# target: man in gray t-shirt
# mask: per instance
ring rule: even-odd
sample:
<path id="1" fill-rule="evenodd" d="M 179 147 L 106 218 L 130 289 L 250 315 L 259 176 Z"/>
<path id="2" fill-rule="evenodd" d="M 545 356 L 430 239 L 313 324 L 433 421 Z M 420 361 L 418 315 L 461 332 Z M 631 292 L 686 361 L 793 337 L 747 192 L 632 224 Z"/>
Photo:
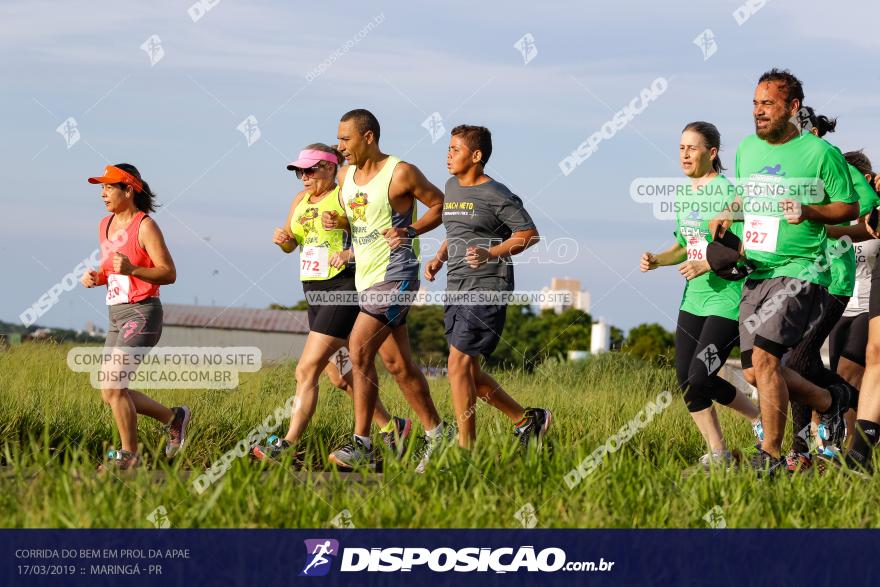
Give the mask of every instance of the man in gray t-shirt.
<path id="1" fill-rule="evenodd" d="M 538 233 L 521 200 L 502 185 L 483 172 L 492 150 L 490 131 L 483 127 L 461 125 L 452 130 L 446 166 L 453 177 L 446 183 L 443 217 L 447 238 L 434 258 L 425 265 L 424 277 L 431 282 L 448 259 L 448 292 L 511 291 L 514 286 L 512 256 L 521 252 L 538 240 Z M 523 447 L 540 442 L 550 425 L 551 412 L 543 408 L 523 408 L 488 374 L 480 369 L 480 356 L 491 354 L 501 339 L 507 312 L 506 304 L 480 305 L 466 299 L 455 299 L 444 307 L 445 333 L 449 346 L 448 370 L 453 403 L 459 429 L 459 446 L 470 448 L 476 439 L 475 407 L 477 395 L 511 419 Z"/>

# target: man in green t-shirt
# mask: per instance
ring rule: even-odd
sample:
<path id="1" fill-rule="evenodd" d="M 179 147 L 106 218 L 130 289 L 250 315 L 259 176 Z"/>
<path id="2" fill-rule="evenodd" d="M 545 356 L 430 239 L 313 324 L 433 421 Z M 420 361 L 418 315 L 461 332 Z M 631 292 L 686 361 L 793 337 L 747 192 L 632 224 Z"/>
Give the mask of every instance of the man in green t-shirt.
<path id="1" fill-rule="evenodd" d="M 736 173 L 740 195 L 736 203 L 741 212 L 735 220 L 744 222 L 743 241 L 745 255 L 756 268 L 744 284 L 740 310 L 740 342 L 745 379 L 758 387 L 764 433 L 761 449 L 751 464 L 764 472 L 786 467 L 781 451 L 790 395 L 794 399 L 817 410 L 832 442 L 840 442 L 844 428 L 842 415 L 849 406 L 849 390 L 833 385 L 824 390 L 781 364 L 781 357 L 818 324 L 829 301 L 830 259 L 842 253 L 828 245 L 825 226 L 856 219 L 859 205 L 841 152 L 810 133 L 801 134 L 796 117 L 804 98 L 801 82 L 789 72 L 773 69 L 760 76 L 753 100 L 756 134 L 745 138 L 737 148 Z M 729 227 L 730 219 L 712 221 Z"/>

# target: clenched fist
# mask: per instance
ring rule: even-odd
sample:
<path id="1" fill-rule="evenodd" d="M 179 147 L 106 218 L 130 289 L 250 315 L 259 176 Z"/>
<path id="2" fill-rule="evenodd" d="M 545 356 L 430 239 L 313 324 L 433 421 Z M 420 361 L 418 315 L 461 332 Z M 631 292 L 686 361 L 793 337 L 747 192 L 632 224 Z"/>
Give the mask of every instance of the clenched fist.
<path id="1" fill-rule="evenodd" d="M 122 253 L 116 252 L 113 257 L 113 273 L 124 275 L 130 275 L 135 267 L 130 261 L 128 257 Z"/>
<path id="2" fill-rule="evenodd" d="M 325 230 L 331 230 L 339 228 L 339 223 L 338 212 L 334 211 L 326 211 L 322 213 L 322 225 Z"/>
<path id="3" fill-rule="evenodd" d="M 273 243 L 280 246 L 288 242 L 292 239 L 291 235 L 286 231 L 280 228 L 275 228 L 273 236 Z"/>

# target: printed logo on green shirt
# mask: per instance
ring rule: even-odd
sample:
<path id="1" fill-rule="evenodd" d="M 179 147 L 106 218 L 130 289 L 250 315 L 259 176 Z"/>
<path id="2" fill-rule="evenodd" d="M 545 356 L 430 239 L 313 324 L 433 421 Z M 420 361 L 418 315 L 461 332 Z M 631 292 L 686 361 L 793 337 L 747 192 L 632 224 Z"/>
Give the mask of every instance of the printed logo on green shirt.
<path id="1" fill-rule="evenodd" d="M 367 222 L 366 212 L 368 201 L 367 193 L 358 191 L 349 203 L 349 207 L 352 211 L 352 220 L 356 222 L 360 221 Z"/>

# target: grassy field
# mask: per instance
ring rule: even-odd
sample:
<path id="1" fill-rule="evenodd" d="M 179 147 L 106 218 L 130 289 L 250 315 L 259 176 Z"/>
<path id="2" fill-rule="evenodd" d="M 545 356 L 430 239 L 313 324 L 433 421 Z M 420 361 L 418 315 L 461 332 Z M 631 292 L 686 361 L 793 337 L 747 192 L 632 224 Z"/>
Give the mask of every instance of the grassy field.
<path id="1" fill-rule="evenodd" d="M 293 395 L 293 365 L 276 366 L 242 376 L 242 384 L 234 391 L 155 391 L 154 397 L 170 405 L 188 404 L 194 413 L 186 452 L 171 465 L 161 460 L 162 432 L 157 422 L 141 419 L 139 436 L 150 465 L 121 477 L 95 474 L 94 468 L 115 438 L 111 416 L 84 374 L 69 371 L 65 362 L 67 347 L 28 344 L 0 353 L 0 525 L 6 527 L 153 527 L 146 517 L 161 505 L 172 527 L 328 527 L 341 510 L 348 510 L 355 527 L 520 527 L 515 514 L 528 503 L 534 507 L 538 527 L 707 527 L 703 516 L 718 505 L 727 527 L 876 527 L 880 518 L 880 476 L 866 482 L 843 474 L 762 480 L 747 471 L 683 477 L 682 472 L 704 452 L 702 442 L 679 398 L 576 487 L 569 490 L 563 477 L 665 389 L 674 389 L 674 373 L 622 355 L 605 355 L 577 365 L 544 364 L 535 374 L 497 373 L 497 378 L 525 405 L 547 406 L 555 413 L 548 444 L 540 454 L 517 453 L 509 423 L 488 405 L 477 408 L 479 444 L 472 452 L 447 451 L 442 469 L 417 476 L 412 459 L 385 463 L 384 474 L 359 478 L 327 472 L 326 454 L 350 434 L 352 417 L 348 399 L 323 380 L 319 408 L 305 439 L 313 473 L 294 474 L 290 468 L 237 459 L 222 479 L 199 495 L 193 490 L 192 480 Z M 748 422 L 723 411 L 720 417 L 732 447 L 747 447 L 751 438 Z M 391 379 L 382 377 L 382 397 L 394 414 L 410 415 Z M 431 390 L 442 416 L 452 418 L 447 380 L 431 379 Z"/>

